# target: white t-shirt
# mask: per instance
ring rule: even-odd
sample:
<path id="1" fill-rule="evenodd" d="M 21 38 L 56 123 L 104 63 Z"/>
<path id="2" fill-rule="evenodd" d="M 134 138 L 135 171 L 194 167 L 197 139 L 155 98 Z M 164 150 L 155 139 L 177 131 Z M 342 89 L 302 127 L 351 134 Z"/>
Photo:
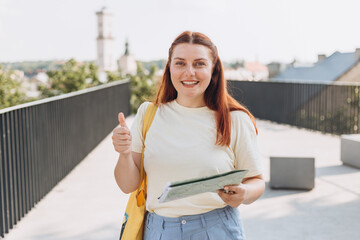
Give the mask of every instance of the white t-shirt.
<path id="1" fill-rule="evenodd" d="M 158 198 L 161 194 L 166 183 L 176 181 L 208 176 L 225 172 L 236 169 L 248 169 L 249 171 L 245 177 L 249 177 L 262 174 L 262 169 L 257 144 L 257 137 L 254 126 L 247 114 L 241 111 L 231 111 L 231 140 L 230 147 L 215 145 L 217 132 L 216 127 L 215 112 L 206 107 L 196 108 L 188 108 L 180 105 L 175 100 L 159 106 L 151 126 L 147 133 L 145 141 L 144 166 L 147 176 L 148 183 L 147 188 L 147 210 L 166 217 L 177 217 L 187 215 L 201 214 L 226 205 L 216 193 L 204 193 L 186 198 L 163 203 L 158 203 Z M 145 112 L 149 103 L 145 102 L 139 108 L 131 129 L 132 137 L 132 151 L 141 153 L 143 145 L 142 129 Z"/>

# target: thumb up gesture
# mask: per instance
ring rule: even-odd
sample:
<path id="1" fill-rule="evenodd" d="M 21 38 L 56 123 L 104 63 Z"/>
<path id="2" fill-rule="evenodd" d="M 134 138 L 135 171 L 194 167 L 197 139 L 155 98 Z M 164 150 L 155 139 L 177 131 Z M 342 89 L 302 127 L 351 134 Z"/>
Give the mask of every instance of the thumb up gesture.
<path id="1" fill-rule="evenodd" d="M 118 153 L 127 155 L 131 153 L 131 142 L 132 144 L 131 137 L 131 133 L 129 129 L 126 124 L 124 115 L 121 111 L 118 116 L 118 120 L 120 124 L 120 126 L 116 127 L 113 131 L 113 137 L 112 135 L 113 144 L 114 148 Z"/>

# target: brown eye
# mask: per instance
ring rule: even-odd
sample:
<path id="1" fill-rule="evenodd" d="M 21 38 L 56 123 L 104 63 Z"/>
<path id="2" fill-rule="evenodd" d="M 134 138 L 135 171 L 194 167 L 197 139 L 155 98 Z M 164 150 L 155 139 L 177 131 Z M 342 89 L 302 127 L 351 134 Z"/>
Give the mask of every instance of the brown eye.
<path id="1" fill-rule="evenodd" d="M 207 65 L 203 62 L 196 62 L 195 66 L 204 66 Z"/>

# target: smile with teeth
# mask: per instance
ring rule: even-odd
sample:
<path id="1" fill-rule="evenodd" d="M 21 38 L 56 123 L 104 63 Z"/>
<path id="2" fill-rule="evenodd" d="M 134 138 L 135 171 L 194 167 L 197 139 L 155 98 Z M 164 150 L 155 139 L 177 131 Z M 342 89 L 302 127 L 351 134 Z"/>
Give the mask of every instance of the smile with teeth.
<path id="1" fill-rule="evenodd" d="M 182 81 L 180 82 L 184 85 L 190 86 L 191 85 L 195 85 L 199 83 L 199 81 Z"/>

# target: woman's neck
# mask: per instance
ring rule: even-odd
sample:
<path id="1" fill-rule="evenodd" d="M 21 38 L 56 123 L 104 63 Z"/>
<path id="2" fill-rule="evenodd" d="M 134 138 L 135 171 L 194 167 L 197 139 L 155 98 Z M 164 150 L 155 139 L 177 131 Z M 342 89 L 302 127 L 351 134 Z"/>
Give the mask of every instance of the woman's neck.
<path id="1" fill-rule="evenodd" d="M 176 98 L 176 102 L 182 106 L 190 108 L 198 108 L 206 106 L 205 102 L 203 98 L 199 99 L 192 99 L 186 98 L 186 99 L 177 97 L 179 98 Z"/>

